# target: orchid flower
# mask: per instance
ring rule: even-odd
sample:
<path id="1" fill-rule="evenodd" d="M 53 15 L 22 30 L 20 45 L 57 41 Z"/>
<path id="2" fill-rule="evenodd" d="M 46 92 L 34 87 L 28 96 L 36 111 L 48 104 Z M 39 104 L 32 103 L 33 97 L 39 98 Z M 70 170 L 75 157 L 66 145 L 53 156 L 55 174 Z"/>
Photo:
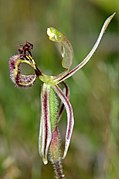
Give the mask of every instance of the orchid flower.
<path id="1" fill-rule="evenodd" d="M 50 40 L 57 43 L 60 49 L 62 58 L 62 66 L 65 70 L 57 76 L 49 76 L 45 74 L 38 68 L 34 59 L 33 59 L 31 51 L 33 47 L 32 43 L 26 42 L 25 46 L 20 46 L 18 54 L 11 57 L 9 61 L 10 73 L 11 80 L 19 87 L 31 87 L 37 79 L 42 80 L 43 84 L 41 92 L 41 113 L 40 126 L 38 142 L 40 156 L 42 157 L 44 164 L 48 164 L 48 158 L 54 166 L 57 178 L 63 178 L 64 176 L 62 170 L 60 152 L 60 135 L 59 131 L 58 126 L 63 110 L 65 109 L 67 114 L 67 124 L 65 138 L 65 146 L 63 156 L 62 158 L 64 159 L 67 153 L 69 146 L 71 138 L 74 125 L 74 118 L 72 106 L 69 100 L 69 88 L 64 81 L 76 73 L 80 69 L 89 61 L 96 50 L 108 25 L 112 19 L 115 13 L 106 19 L 103 25 L 97 40 L 93 47 L 84 60 L 71 70 L 70 69 L 73 59 L 73 49 L 71 44 L 64 34 L 55 29 L 56 28 L 51 27 L 47 29 L 47 34 Z M 20 67 L 21 63 L 25 63 L 31 66 L 34 70 L 34 74 L 28 75 L 21 74 Z M 61 100 L 61 104 L 59 106 L 59 99 Z"/>

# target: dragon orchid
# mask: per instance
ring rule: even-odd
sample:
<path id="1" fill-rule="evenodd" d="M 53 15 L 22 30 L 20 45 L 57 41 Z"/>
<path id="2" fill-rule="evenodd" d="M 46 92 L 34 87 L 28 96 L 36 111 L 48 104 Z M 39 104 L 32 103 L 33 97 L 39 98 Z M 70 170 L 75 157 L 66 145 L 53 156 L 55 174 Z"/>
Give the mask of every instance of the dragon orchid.
<path id="1" fill-rule="evenodd" d="M 18 50 L 18 54 L 11 57 L 9 61 L 10 75 L 12 81 L 19 87 L 31 87 L 34 83 L 36 79 L 42 80 L 43 84 L 41 92 L 41 113 L 40 126 L 38 142 L 40 156 L 42 157 L 44 164 L 48 164 L 48 158 L 54 166 L 56 175 L 56 178 L 64 178 L 64 175 L 62 169 L 60 153 L 60 134 L 58 128 L 58 124 L 60 120 L 63 110 L 66 109 L 67 117 L 67 123 L 65 139 L 65 146 L 64 153 L 62 158 L 64 159 L 67 153 L 69 146 L 72 134 L 74 123 L 74 119 L 73 110 L 71 104 L 69 100 L 69 88 L 64 81 L 73 75 L 87 63 L 90 59 L 94 53 L 97 48 L 106 29 L 108 25 L 112 19 L 115 13 L 106 19 L 103 25 L 97 40 L 89 53 L 83 61 L 70 71 L 70 68 L 72 64 L 73 58 L 73 51 L 72 46 L 68 39 L 62 33 L 55 29 L 56 28 L 51 27 L 47 29 L 47 34 L 50 40 L 55 42 L 59 45 L 62 57 L 62 65 L 65 70 L 60 74 L 56 76 L 49 76 L 43 73 L 37 66 L 32 56 L 31 50 L 33 49 L 33 45 L 28 42 L 22 46 Z M 34 69 L 35 73 L 30 75 L 21 74 L 20 66 L 23 62 L 29 65 Z M 61 100 L 61 104 L 59 106 L 59 99 Z"/>

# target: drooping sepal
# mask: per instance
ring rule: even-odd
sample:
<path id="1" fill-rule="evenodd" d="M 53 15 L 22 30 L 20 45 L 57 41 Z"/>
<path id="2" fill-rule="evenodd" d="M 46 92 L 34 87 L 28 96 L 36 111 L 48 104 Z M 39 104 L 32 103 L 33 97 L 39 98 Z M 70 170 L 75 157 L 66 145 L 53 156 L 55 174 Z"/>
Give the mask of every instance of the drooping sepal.
<path id="1" fill-rule="evenodd" d="M 29 75 L 25 75 L 21 74 L 20 65 L 23 63 L 27 63 L 29 65 L 35 70 L 36 68 L 34 60 L 32 59 L 29 60 L 30 57 L 31 59 L 31 55 L 29 58 L 27 55 L 27 59 L 23 58 L 25 59 L 21 59 L 20 55 L 15 55 L 11 57 L 9 61 L 10 76 L 12 81 L 18 86 L 21 87 L 28 87 L 32 86 L 36 79 L 36 74 Z"/>
<path id="2" fill-rule="evenodd" d="M 69 99 L 70 97 L 70 90 L 68 86 L 65 82 L 62 82 L 61 84 L 63 87 L 63 92 L 65 96 Z M 64 110 L 64 103 L 63 105 L 62 100 L 60 106 L 60 107 L 58 111 L 57 118 L 57 122 L 59 122 L 61 118 L 62 114 Z"/>
<path id="3" fill-rule="evenodd" d="M 49 147 L 51 140 L 52 137 L 51 130 L 50 113 L 49 102 L 50 86 L 44 83 L 42 88 L 41 97 L 41 118 L 40 123 L 39 140 L 39 152 L 41 156 L 43 159 L 44 164 L 47 164 L 48 162 L 47 158 Z"/>
<path id="4" fill-rule="evenodd" d="M 67 153 L 69 146 L 73 130 L 74 122 L 73 110 L 71 105 L 68 99 L 64 94 L 62 90 L 57 86 L 54 86 L 54 89 L 57 94 L 61 100 L 65 107 L 67 115 L 67 126 L 65 140 L 65 148 L 63 158 L 64 159 Z"/>
<path id="5" fill-rule="evenodd" d="M 59 45 L 61 50 L 61 54 L 63 59 L 62 60 L 62 64 L 63 68 L 70 70 L 68 69 L 71 67 L 73 59 L 73 50 L 72 46 L 70 42 L 66 37 L 67 36 L 65 36 L 60 32 L 56 29 L 52 27 L 51 27 L 47 29 L 47 33 L 49 37 L 50 40 L 58 43 Z"/>

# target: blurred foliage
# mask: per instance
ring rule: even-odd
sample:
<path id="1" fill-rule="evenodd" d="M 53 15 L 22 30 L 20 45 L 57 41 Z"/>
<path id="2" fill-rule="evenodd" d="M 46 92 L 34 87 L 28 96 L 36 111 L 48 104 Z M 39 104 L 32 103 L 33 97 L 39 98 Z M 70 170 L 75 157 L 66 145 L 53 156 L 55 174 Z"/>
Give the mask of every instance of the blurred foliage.
<path id="1" fill-rule="evenodd" d="M 37 139 L 38 137 L 40 109 L 40 93 L 41 83 L 36 82 L 33 88 L 25 89 L 19 89 L 14 86 L 9 77 L 9 72 L 8 63 L 9 59 L 12 55 L 17 53 L 17 49 L 18 45 L 24 43 L 26 40 L 34 44 L 33 56 L 40 68 L 46 73 L 55 75 L 62 71 L 59 54 L 53 43 L 49 41 L 46 35 L 46 28 L 50 26 L 54 26 L 66 35 L 70 40 L 74 49 L 74 65 L 78 64 L 90 50 L 96 38 L 105 19 L 116 10 L 116 15 L 109 26 L 99 47 L 92 59 L 85 68 L 71 78 L 67 82 L 71 88 L 71 103 L 74 108 L 75 124 L 71 145 L 66 158 L 63 162 L 64 170 L 67 179 L 74 179 L 115 179 L 119 178 L 119 90 L 119 0 L 79 0 L 60 1 L 46 0 L 22 0 L 18 1 L 14 0 L 0 0 L 0 87 L 0 179 L 12 179 L 16 178 L 21 179 L 39 179 L 54 178 L 53 170 L 50 164 L 44 166 L 38 153 Z M 65 112 L 61 122 L 61 136 L 63 136 L 65 123 Z"/>

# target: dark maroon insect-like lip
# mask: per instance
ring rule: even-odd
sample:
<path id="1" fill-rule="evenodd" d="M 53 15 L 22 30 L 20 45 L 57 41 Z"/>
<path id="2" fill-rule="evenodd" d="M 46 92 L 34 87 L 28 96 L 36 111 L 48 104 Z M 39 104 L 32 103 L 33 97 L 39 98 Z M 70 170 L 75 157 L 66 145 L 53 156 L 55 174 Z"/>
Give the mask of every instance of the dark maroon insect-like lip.
<path id="1" fill-rule="evenodd" d="M 33 44 L 29 42 L 26 42 L 25 45 L 20 45 L 20 47 L 18 49 L 19 55 L 20 53 L 21 58 L 25 58 L 28 54 L 29 55 L 32 57 L 32 55 L 31 51 L 33 48 Z"/>
<path id="2" fill-rule="evenodd" d="M 10 75 L 11 79 L 13 82 L 14 83 L 18 86 L 21 87 L 31 87 L 35 81 L 37 76 L 35 75 L 37 74 L 27 75 L 22 75 L 21 72 L 20 67 L 21 63 L 23 63 L 21 60 L 20 55 L 15 55 L 11 57 L 9 61 Z"/>

